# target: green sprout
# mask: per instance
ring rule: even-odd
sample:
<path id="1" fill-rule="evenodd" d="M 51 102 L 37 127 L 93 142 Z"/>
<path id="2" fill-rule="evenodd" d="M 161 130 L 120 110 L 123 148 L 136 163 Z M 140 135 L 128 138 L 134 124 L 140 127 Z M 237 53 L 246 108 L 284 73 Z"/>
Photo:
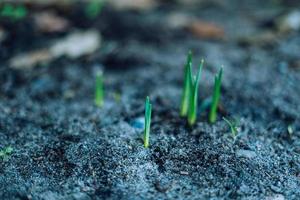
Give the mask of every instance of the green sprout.
<path id="1" fill-rule="evenodd" d="M 9 155 L 13 152 L 13 148 L 9 146 L 0 151 L 0 158 L 5 161 L 7 160 Z"/>
<path id="2" fill-rule="evenodd" d="M 238 133 L 238 126 L 236 121 L 231 121 L 228 119 L 224 117 L 223 116 L 223 120 L 229 125 L 231 132 L 233 138 L 235 139 L 237 137 Z"/>
<path id="3" fill-rule="evenodd" d="M 104 6 L 105 0 L 90 0 L 87 4 L 85 8 L 85 12 L 87 17 L 91 19 L 93 19 L 97 17 L 100 13 Z"/>
<path id="4" fill-rule="evenodd" d="M 201 75 L 204 62 L 203 58 L 202 60 L 198 70 L 197 75 L 198 76 L 192 77 L 192 73 L 190 73 L 190 89 L 191 87 L 190 96 L 189 104 L 188 119 L 188 124 L 192 126 L 193 125 L 195 124 L 197 118 L 198 98 L 198 93 L 199 83 Z"/>
<path id="5" fill-rule="evenodd" d="M 212 100 L 209 116 L 209 122 L 214 124 L 217 118 L 217 110 L 221 94 L 221 85 L 223 72 L 223 68 L 222 66 L 219 72 L 215 77 L 214 88 Z"/>
<path id="6" fill-rule="evenodd" d="M 115 93 L 112 93 L 112 96 L 114 100 L 118 103 L 121 101 L 121 96 L 122 98 L 121 93 L 117 92 L 113 92 Z"/>
<path id="7" fill-rule="evenodd" d="M 191 50 L 188 54 L 187 59 L 185 66 L 184 77 L 184 85 L 182 98 L 180 114 L 183 118 L 187 116 L 188 120 L 188 124 L 192 126 L 196 121 L 197 116 L 198 98 L 198 93 L 199 83 L 201 76 L 204 60 L 202 59 L 196 76 L 193 76 L 192 67 L 192 55 Z"/>
<path id="8" fill-rule="evenodd" d="M 184 85 L 182 98 L 181 105 L 180 115 L 183 117 L 187 116 L 189 107 L 190 93 L 191 88 L 190 79 L 191 70 L 192 62 L 192 53 L 190 50 L 187 57 L 186 65 L 185 63 L 184 76 Z"/>
<path id="9" fill-rule="evenodd" d="M 18 20 L 24 18 L 27 14 L 27 9 L 23 6 L 22 5 L 15 7 L 14 6 L 9 4 L 5 4 L 0 11 L 0 15 L 3 17 L 7 17 L 12 19 L 14 20 Z"/>
<path id="10" fill-rule="evenodd" d="M 150 102 L 148 95 L 145 102 L 145 117 L 144 134 L 144 147 L 147 148 L 149 147 L 149 142 L 150 130 L 151 120 L 152 104 L 151 106 Z"/>
<path id="11" fill-rule="evenodd" d="M 103 77 L 103 72 L 100 70 L 96 72 L 96 81 L 95 85 L 96 83 L 95 90 L 95 102 L 96 106 L 101 107 L 103 106 L 104 102 L 104 94 Z"/>

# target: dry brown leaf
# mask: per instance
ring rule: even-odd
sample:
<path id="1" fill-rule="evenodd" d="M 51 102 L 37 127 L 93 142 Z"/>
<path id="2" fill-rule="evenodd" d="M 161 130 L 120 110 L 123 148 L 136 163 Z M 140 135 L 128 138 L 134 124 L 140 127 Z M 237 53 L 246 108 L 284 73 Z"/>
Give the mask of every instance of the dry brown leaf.
<path id="1" fill-rule="evenodd" d="M 195 36 L 206 39 L 220 39 L 224 38 L 224 29 L 219 26 L 210 22 L 203 21 L 199 20 L 193 22 L 187 26 L 188 30 L 192 32 Z"/>
<path id="2" fill-rule="evenodd" d="M 93 30 L 89 30 L 89 31 L 82 32 L 78 31 L 70 34 L 68 35 L 64 38 L 58 40 L 50 47 L 50 51 L 51 53 L 54 57 L 67 56 L 70 58 L 75 58 L 92 53 L 100 47 L 101 41 L 101 37 L 98 31 Z"/>
<path id="3" fill-rule="evenodd" d="M 90 54 L 97 50 L 100 46 L 101 42 L 101 37 L 98 31 L 92 30 L 82 32 L 78 31 L 70 34 L 65 37 L 54 42 L 49 48 L 40 50 L 36 50 L 31 52 L 18 55 L 13 57 L 9 62 L 11 67 L 15 69 L 30 69 L 40 63 L 45 63 L 49 62 L 53 59 L 63 56 L 66 56 L 73 59 L 86 55 Z"/>
<path id="4" fill-rule="evenodd" d="M 62 17 L 58 16 L 55 14 L 51 12 L 45 12 L 41 13 L 37 13 L 34 17 L 34 20 L 38 30 L 42 32 L 48 33 L 57 32 L 61 32 L 66 30 L 69 26 L 69 21 Z"/>

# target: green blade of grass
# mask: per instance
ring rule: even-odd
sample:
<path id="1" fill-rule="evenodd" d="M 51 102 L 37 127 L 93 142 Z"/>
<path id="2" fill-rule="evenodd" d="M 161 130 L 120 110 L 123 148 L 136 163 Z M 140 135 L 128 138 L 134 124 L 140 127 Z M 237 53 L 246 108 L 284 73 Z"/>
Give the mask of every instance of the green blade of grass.
<path id="1" fill-rule="evenodd" d="M 100 70 L 96 72 L 96 76 L 95 91 L 95 102 L 96 106 L 101 107 L 103 106 L 104 102 L 104 93 L 103 78 L 104 80 L 103 76 L 103 72 Z"/>
<path id="2" fill-rule="evenodd" d="M 229 125 L 231 132 L 233 138 L 235 139 L 238 133 L 238 129 L 235 122 L 231 122 L 231 121 L 224 117 L 223 116 L 223 120 Z"/>
<path id="3" fill-rule="evenodd" d="M 85 13 L 87 17 L 91 19 L 95 19 L 101 12 L 105 4 L 105 0 L 90 0 L 87 4 L 85 8 Z"/>
<path id="4" fill-rule="evenodd" d="M 23 18 L 27 15 L 27 11 L 26 7 L 25 7 L 21 5 L 16 7 L 10 4 L 6 4 L 1 8 L 0 15 L 3 17 L 7 17 L 13 20 L 18 20 Z"/>
<path id="5" fill-rule="evenodd" d="M 190 93 L 191 91 L 191 82 L 190 78 L 192 62 L 192 53 L 190 50 L 187 57 L 186 65 L 185 63 L 184 76 L 184 85 L 181 103 L 180 116 L 184 117 L 187 116 L 188 113 Z"/>
<path id="6" fill-rule="evenodd" d="M 150 128 L 151 124 L 151 120 L 152 106 L 150 103 L 149 97 L 147 96 L 145 103 L 145 119 L 144 136 L 144 147 L 147 148 L 149 147 Z"/>
<path id="7" fill-rule="evenodd" d="M 198 72 L 196 78 L 193 78 L 191 84 L 192 84 L 192 88 L 191 92 L 189 105 L 188 118 L 188 122 L 191 126 L 195 124 L 197 118 L 198 102 L 198 92 L 199 84 L 202 72 L 203 64 L 204 64 L 204 60 L 202 58 L 201 63 L 199 66 Z"/>
<path id="8" fill-rule="evenodd" d="M 209 122 L 214 124 L 217 118 L 217 110 L 221 94 L 221 86 L 223 70 L 223 68 L 222 66 L 219 72 L 215 77 L 215 81 L 214 86 L 213 95 L 211 107 L 209 115 Z"/>

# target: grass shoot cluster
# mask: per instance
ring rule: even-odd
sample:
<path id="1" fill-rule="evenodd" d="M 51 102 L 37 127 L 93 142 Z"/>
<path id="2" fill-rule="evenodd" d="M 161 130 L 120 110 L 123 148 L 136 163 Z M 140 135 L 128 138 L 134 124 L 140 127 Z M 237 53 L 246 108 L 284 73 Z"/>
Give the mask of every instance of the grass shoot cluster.
<path id="1" fill-rule="evenodd" d="M 181 102 L 180 115 L 183 117 L 187 117 L 189 126 L 191 126 L 195 124 L 197 118 L 198 102 L 198 91 L 204 60 L 202 59 L 198 69 L 197 75 L 193 77 L 192 60 L 192 53 L 189 51 L 184 69 L 184 79 L 183 92 Z M 217 110 L 221 94 L 221 86 L 223 71 L 222 67 L 219 72 L 215 77 L 214 89 L 212 97 L 208 101 L 202 102 L 206 104 L 200 106 L 201 110 L 210 105 L 209 119 L 209 123 L 214 123 L 217 118 Z"/>
<path id="2" fill-rule="evenodd" d="M 199 84 L 201 76 L 204 60 L 201 60 L 201 62 L 199 66 L 198 71 L 196 76 L 193 76 L 192 61 L 192 54 L 193 53 L 189 52 L 186 63 L 185 67 L 184 78 L 184 88 L 183 92 L 182 99 L 180 114 L 183 118 L 187 116 L 189 125 L 193 125 L 196 121 L 197 116 L 198 100 L 198 92 Z"/>
<path id="3" fill-rule="evenodd" d="M 188 54 L 186 62 L 184 69 L 184 79 L 183 92 L 181 102 L 180 115 L 187 118 L 188 124 L 191 126 L 195 124 L 197 119 L 198 103 L 198 94 L 199 84 L 201 77 L 204 62 L 203 58 L 198 66 L 198 70 L 196 75 L 193 74 L 192 63 L 192 54 L 191 50 Z M 215 76 L 215 80 L 214 84 L 213 95 L 205 100 L 200 107 L 201 112 L 202 111 L 210 107 L 209 116 L 209 122 L 214 124 L 217 118 L 217 113 L 218 105 L 220 100 L 221 92 L 221 87 L 223 72 L 223 66 Z M 149 147 L 149 143 L 151 120 L 152 106 L 149 99 L 148 95 L 145 101 L 144 132 L 143 141 L 144 139 L 144 147 L 147 148 Z M 95 103 L 98 107 L 102 107 L 104 103 L 104 99 L 103 72 L 100 70 L 96 72 L 95 91 Z M 225 118 L 223 118 L 230 127 L 233 136 L 235 137 L 237 134 L 237 128 L 235 124 Z"/>

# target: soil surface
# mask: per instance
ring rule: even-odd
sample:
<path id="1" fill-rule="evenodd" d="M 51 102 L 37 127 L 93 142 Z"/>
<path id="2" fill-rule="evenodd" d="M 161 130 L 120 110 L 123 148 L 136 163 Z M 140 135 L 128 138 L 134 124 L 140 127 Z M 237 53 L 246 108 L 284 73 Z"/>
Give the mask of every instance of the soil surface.
<path id="1" fill-rule="evenodd" d="M 42 9 L 51 9 L 72 23 L 66 32 L 42 34 L 35 29 L 30 15 L 19 21 L 1 20 L 1 25 L 6 31 L 6 38 L 0 44 L 0 149 L 10 146 L 14 149 L 7 159 L 0 159 L 0 199 L 41 199 L 45 200 L 131 199 L 300 199 L 300 49 L 300 30 L 278 33 L 275 20 L 280 16 L 290 13 L 297 5 L 292 1 L 235 1 L 200 1 L 196 4 L 184 5 L 168 0 L 149 10 L 117 10 L 107 5 L 95 20 L 84 16 L 81 4 L 66 11 L 51 6 Z M 194 53 L 194 64 L 199 63 L 202 57 L 206 61 L 199 89 L 200 103 L 212 94 L 213 78 L 221 65 L 225 66 L 218 120 L 214 125 L 207 122 L 208 111 L 199 112 L 197 123 L 194 127 L 188 127 L 185 120 L 179 116 L 179 111 L 183 81 L 183 68 L 187 53 L 191 49 Z M 31 68 L 13 69 L 8 62 L 15 55 L 46 47 L 53 41 L 66 35 L 74 30 L 98 30 L 102 36 L 101 47 L 92 54 L 74 59 L 63 56 L 52 60 L 46 64 L 39 64 Z M 185 28 L 168 25 L 168 19 L 175 14 L 184 15 L 214 24 L 224 30 L 223 38 L 203 38 Z M 149 94 L 153 106 L 150 147 L 145 150 L 142 139 L 143 130 L 138 125 L 144 113 L 144 99 Z M 105 104 L 101 109 L 94 105 L 95 70 L 99 67 L 103 69 L 105 77 Z M 235 141 L 223 117 L 239 120 L 239 132 Z M 260 37 L 264 32 L 272 33 L 276 38 Z M 31 6 L 31 14 L 42 8 Z"/>

